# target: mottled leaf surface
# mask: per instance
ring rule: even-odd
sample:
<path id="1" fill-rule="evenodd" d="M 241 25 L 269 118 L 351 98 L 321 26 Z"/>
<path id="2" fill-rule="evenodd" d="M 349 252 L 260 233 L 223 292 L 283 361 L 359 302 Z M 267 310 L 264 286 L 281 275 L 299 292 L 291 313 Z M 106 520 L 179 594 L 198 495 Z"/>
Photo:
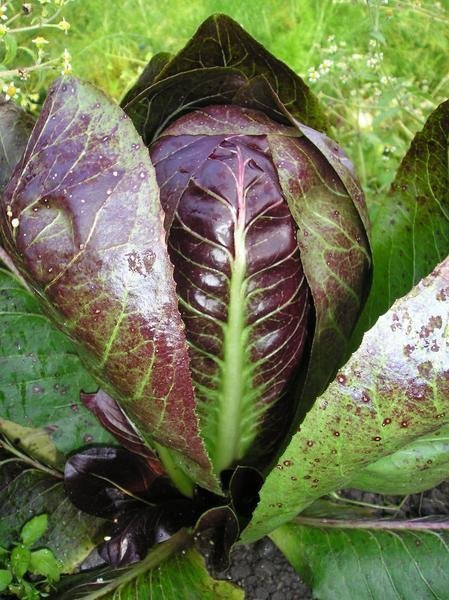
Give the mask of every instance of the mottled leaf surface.
<path id="1" fill-rule="evenodd" d="M 449 478 L 449 425 L 445 425 L 441 429 L 421 437 L 408 444 L 394 453 L 379 460 L 369 465 L 359 473 L 349 482 L 348 487 L 389 495 L 399 494 L 404 495 L 418 493 L 434 487 Z"/>
<path id="2" fill-rule="evenodd" d="M 296 227 L 280 188 L 275 168 L 270 157 L 267 134 L 278 129 L 285 135 L 296 132 L 273 122 L 261 113 L 232 106 L 210 106 L 180 118 L 167 129 L 150 151 L 161 192 L 161 200 L 169 227 L 168 248 L 173 263 L 181 314 L 185 323 L 191 361 L 191 371 L 197 394 L 204 437 L 215 468 L 220 472 L 248 454 L 255 458 L 254 441 L 263 429 L 263 451 L 279 442 L 279 434 L 285 433 L 285 423 L 295 408 L 287 402 L 277 405 L 301 359 L 308 332 L 309 302 L 308 286 L 302 270 L 296 236 Z"/>
<path id="3" fill-rule="evenodd" d="M 316 519 L 314 526 L 294 523 L 284 525 L 272 533 L 271 537 L 301 576 L 312 588 L 314 598 L 318 600 L 333 600 L 337 597 L 342 600 L 367 599 L 409 600 L 416 597 L 422 600 L 446 600 L 449 587 L 449 537 L 448 524 L 428 521 L 384 522 L 343 522 L 340 528 L 337 520 L 329 521 Z M 442 526 L 446 530 L 437 530 Z"/>
<path id="4" fill-rule="evenodd" d="M 358 471 L 385 455 L 391 454 L 414 439 L 439 428 L 449 421 L 449 259 L 445 260 L 437 269 L 390 309 L 365 336 L 362 344 L 306 416 L 297 433 L 266 480 L 260 492 L 261 500 L 243 537 L 245 542 L 254 540 L 292 518 L 318 497 L 345 486 Z M 430 364 L 430 370 L 423 369 Z"/>
<path id="5" fill-rule="evenodd" d="M 34 516 L 42 514 L 48 514 L 48 526 L 47 533 L 39 541 L 39 545 L 50 548 L 61 561 L 63 566 L 62 571 L 67 573 L 72 571 L 81 563 L 100 540 L 100 533 L 104 520 L 92 517 L 78 510 L 69 500 L 65 494 L 62 481 L 50 476 L 35 469 L 29 469 L 18 474 L 5 486 L 0 486 L 0 546 L 7 547 L 20 538 L 20 531 L 24 524 Z M 0 475 L 0 482 L 3 478 L 3 466 Z"/>
<path id="6" fill-rule="evenodd" d="M 33 126 L 33 118 L 12 102 L 0 99 L 0 193 L 2 193 L 24 151 Z"/>
<path id="7" fill-rule="evenodd" d="M 374 324 L 379 315 L 384 313 L 396 299 L 408 292 L 421 278 L 425 276 L 449 253 L 449 186 L 448 143 L 449 133 L 449 101 L 445 101 L 433 112 L 421 132 L 416 135 L 407 154 L 401 164 L 389 194 L 373 203 L 372 244 L 374 263 L 373 287 L 355 335 L 355 344 L 359 341 L 364 331 Z"/>
<path id="8" fill-rule="evenodd" d="M 9 251 L 26 277 L 51 304 L 54 315 L 66 332 L 80 343 L 89 366 L 121 405 L 143 434 L 173 449 L 195 479 L 210 488 L 217 488 L 199 433 L 184 330 L 177 306 L 172 270 L 166 250 L 161 210 L 153 167 L 137 133 L 124 113 L 93 86 L 66 77 L 53 84 L 24 156 L 5 192 L 3 204 L 3 234 Z"/>
<path id="9" fill-rule="evenodd" d="M 144 560 L 128 568 L 111 570 L 99 570 L 79 577 L 80 582 L 76 583 L 72 578 L 63 583 L 65 590 L 60 586 L 60 593 L 55 595 L 55 600 L 91 600 L 98 599 L 131 600 L 152 598 L 151 600 L 209 600 L 243 600 L 244 592 L 229 582 L 214 580 L 208 573 L 202 557 L 193 549 L 189 547 L 191 542 L 186 531 L 180 531 L 168 541 L 155 547 Z"/>
<path id="10" fill-rule="evenodd" d="M 323 140 L 316 131 L 313 140 L 302 138 L 296 140 L 270 134 L 269 141 L 281 186 L 298 229 L 298 244 L 305 274 L 312 293 L 315 310 L 316 324 L 306 383 L 302 393 L 303 402 L 299 409 L 303 413 L 319 393 L 323 391 L 344 356 L 353 328 L 358 318 L 370 284 L 370 251 L 366 231 L 356 205 L 364 205 L 363 196 L 340 178 L 350 172 L 345 159 L 341 159 L 337 145 L 333 144 L 333 156 L 325 157 L 315 144 L 317 138 L 324 144 Z M 339 165 L 339 174 L 334 168 Z"/>
<path id="11" fill-rule="evenodd" d="M 12 435 L 13 430 L 22 427 L 30 429 L 21 433 L 30 442 L 29 434 L 48 435 L 56 449 L 36 457 L 52 463 L 55 458 L 59 467 L 61 463 L 58 453 L 68 454 L 89 443 L 111 443 L 112 439 L 91 414 L 79 401 L 80 390 L 95 390 L 97 385 L 81 364 L 75 345 L 60 332 L 42 312 L 39 303 L 12 273 L 0 269 L 0 417 L 3 423 L 2 431 L 8 435 Z M 40 442 L 38 451 L 42 452 L 43 448 Z"/>

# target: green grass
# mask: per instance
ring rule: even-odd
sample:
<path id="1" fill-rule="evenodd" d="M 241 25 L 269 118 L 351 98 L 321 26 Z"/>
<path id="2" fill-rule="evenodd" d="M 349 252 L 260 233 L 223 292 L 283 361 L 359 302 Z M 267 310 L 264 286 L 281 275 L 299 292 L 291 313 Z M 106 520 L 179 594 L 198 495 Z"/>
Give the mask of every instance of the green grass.
<path id="1" fill-rule="evenodd" d="M 225 12 L 237 20 L 275 55 L 286 62 L 309 83 L 330 111 L 336 135 L 355 163 L 367 193 L 373 195 L 387 187 L 415 132 L 419 130 L 434 107 L 449 96 L 449 0 L 438 2 L 431 0 L 367 0 L 246 0 L 195 0 L 190 2 L 154 0 L 74 0 L 61 10 L 71 26 L 67 36 L 55 29 L 44 31 L 50 42 L 48 52 L 55 56 L 67 47 L 72 55 L 74 74 L 91 81 L 119 100 L 151 57 L 159 51 L 175 52 L 184 45 L 204 18 L 215 12 Z M 37 82 L 30 80 L 29 86 L 38 86 L 42 90 L 51 74 Z M 22 42 L 30 46 L 35 32 Z"/>

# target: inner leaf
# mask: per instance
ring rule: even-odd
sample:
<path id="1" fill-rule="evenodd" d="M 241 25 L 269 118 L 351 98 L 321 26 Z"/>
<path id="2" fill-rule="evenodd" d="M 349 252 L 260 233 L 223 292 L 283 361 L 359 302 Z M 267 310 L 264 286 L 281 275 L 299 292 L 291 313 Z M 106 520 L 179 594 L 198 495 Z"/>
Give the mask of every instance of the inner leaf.
<path id="1" fill-rule="evenodd" d="M 296 227 L 281 191 L 265 134 L 272 130 L 272 122 L 257 113 L 236 107 L 218 106 L 195 112 L 178 120 L 152 148 L 151 153 L 161 191 L 161 201 L 166 213 L 169 253 L 173 263 L 180 309 L 186 328 L 191 360 L 190 366 L 199 404 L 203 434 L 215 467 L 219 471 L 242 459 L 257 437 L 263 421 L 274 418 L 273 409 L 283 395 L 293 371 L 300 361 L 306 337 L 309 309 L 309 294 L 300 259 L 296 237 Z M 253 135 L 255 119 L 258 121 L 257 135 Z"/>

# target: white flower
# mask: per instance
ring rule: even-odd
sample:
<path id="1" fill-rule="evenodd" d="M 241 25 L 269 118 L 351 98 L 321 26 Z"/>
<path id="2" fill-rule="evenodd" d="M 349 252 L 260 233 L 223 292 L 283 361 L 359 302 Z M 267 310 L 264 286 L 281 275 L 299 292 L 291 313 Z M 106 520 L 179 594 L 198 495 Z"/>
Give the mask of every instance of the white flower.
<path id="1" fill-rule="evenodd" d="M 372 124 L 373 120 L 373 116 L 371 113 L 363 111 L 359 111 L 358 116 L 358 124 L 361 130 L 367 130 L 371 129 Z"/>
<path id="2" fill-rule="evenodd" d="M 310 67 L 308 70 L 308 77 L 309 81 L 313 82 L 317 81 L 320 77 L 320 72 L 314 67 Z"/>

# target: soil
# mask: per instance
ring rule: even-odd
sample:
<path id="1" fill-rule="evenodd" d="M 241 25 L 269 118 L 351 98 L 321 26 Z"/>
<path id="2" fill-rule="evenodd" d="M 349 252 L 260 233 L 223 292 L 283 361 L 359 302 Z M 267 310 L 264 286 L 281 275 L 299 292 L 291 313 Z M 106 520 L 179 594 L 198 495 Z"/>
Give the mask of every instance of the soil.
<path id="1" fill-rule="evenodd" d="M 313 596 L 310 589 L 301 579 L 278 549 L 267 537 L 251 545 L 236 547 L 231 556 L 231 567 L 224 573 L 214 573 L 214 577 L 233 581 L 245 590 L 245 600 L 312 600 Z M 410 495 L 403 504 L 401 509 L 395 514 L 395 518 L 415 518 L 433 515 L 444 515 L 449 514 L 449 479 L 437 487 L 423 493 Z M 387 503 L 399 505 L 403 497 L 391 496 L 385 497 L 371 493 L 367 493 L 356 490 L 344 490 L 341 495 L 354 500 L 380 505 Z"/>

